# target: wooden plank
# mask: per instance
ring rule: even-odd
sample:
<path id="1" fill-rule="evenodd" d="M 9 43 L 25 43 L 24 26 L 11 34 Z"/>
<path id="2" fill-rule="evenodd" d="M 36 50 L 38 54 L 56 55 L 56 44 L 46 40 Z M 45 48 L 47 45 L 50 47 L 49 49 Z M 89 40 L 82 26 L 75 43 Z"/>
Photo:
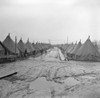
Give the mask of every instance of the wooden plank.
<path id="1" fill-rule="evenodd" d="M 1 79 L 3 79 L 14 75 L 18 73 L 17 72 L 13 72 L 15 73 L 11 73 L 3 76 L 1 77 L 0 78 Z"/>

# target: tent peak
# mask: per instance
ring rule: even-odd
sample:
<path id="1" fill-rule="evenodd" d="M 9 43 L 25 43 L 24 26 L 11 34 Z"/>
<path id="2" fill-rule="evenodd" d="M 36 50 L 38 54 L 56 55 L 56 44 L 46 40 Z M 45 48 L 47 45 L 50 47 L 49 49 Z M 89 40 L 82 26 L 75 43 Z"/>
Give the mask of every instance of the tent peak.
<path id="1" fill-rule="evenodd" d="M 10 33 L 7 35 L 10 36 Z"/>
<path id="2" fill-rule="evenodd" d="M 27 42 L 29 42 L 29 38 L 28 37 Z"/>
<path id="3" fill-rule="evenodd" d="M 90 35 L 89 34 L 88 39 L 90 39 Z"/>
<path id="4" fill-rule="evenodd" d="M 74 44 L 77 44 L 77 40 L 76 43 Z"/>
<path id="5" fill-rule="evenodd" d="M 19 39 L 22 40 L 22 37 Z"/>

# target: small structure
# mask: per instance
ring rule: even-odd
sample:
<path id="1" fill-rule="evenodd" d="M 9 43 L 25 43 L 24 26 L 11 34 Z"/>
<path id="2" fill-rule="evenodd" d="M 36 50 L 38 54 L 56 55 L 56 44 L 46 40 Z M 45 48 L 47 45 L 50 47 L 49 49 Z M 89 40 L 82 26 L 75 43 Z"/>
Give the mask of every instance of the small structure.
<path id="1" fill-rule="evenodd" d="M 39 49 L 36 45 L 35 43 L 32 43 L 33 48 L 34 46 L 35 51 L 35 55 L 39 53 L 40 50 Z"/>
<path id="2" fill-rule="evenodd" d="M 80 47 L 75 55 L 76 55 L 75 58 L 75 60 L 88 61 L 98 61 L 100 59 L 100 55 L 98 51 L 93 44 L 90 39 L 90 35 L 89 37 L 81 47 Z"/>
<path id="3" fill-rule="evenodd" d="M 39 53 L 43 54 L 43 48 L 42 48 L 40 43 L 36 43 L 36 46 L 38 50 L 38 54 Z"/>
<path id="4" fill-rule="evenodd" d="M 77 44 L 72 44 L 74 43 L 70 44 L 66 51 L 66 55 L 70 58 L 71 58 L 71 52 L 72 52 L 74 48 Z"/>
<path id="5" fill-rule="evenodd" d="M 5 49 L 2 45 L 0 41 L 0 57 L 5 55 L 6 50 Z"/>
<path id="6" fill-rule="evenodd" d="M 36 50 L 35 49 L 29 41 L 29 40 L 28 38 L 26 45 L 25 43 L 27 50 L 28 54 L 34 54 L 34 53 Z"/>
<path id="7" fill-rule="evenodd" d="M 22 57 L 26 56 L 27 52 L 27 49 L 23 41 L 22 42 L 22 37 L 18 43 L 18 48 L 20 52 L 20 56 Z"/>
<path id="8" fill-rule="evenodd" d="M 12 55 L 18 55 L 19 53 L 19 51 L 17 47 L 17 43 L 16 43 L 11 39 L 10 34 L 9 34 L 3 42 L 3 44 L 7 49 L 10 53 Z"/>
<path id="9" fill-rule="evenodd" d="M 71 53 L 72 57 L 73 59 L 75 55 L 80 47 L 82 46 L 81 41 L 81 39 L 71 52 L 70 55 Z"/>
<path id="10" fill-rule="evenodd" d="M 0 40 L 0 57 L 2 57 L 9 54 L 9 50 L 7 50 L 7 49 Z"/>
<path id="11" fill-rule="evenodd" d="M 10 55 L 10 51 L 4 46 L 2 42 L 0 42 L 0 63 L 5 63 L 12 62 L 16 60 L 16 57 L 14 55 Z"/>

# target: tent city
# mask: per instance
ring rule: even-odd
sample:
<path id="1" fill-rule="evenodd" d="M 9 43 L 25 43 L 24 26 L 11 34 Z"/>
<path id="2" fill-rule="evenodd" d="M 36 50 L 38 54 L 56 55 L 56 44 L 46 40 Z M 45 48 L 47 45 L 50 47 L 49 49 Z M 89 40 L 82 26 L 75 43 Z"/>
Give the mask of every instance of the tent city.
<path id="1" fill-rule="evenodd" d="M 100 0 L 0 0 L 0 98 L 100 98 L 100 32 Z"/>

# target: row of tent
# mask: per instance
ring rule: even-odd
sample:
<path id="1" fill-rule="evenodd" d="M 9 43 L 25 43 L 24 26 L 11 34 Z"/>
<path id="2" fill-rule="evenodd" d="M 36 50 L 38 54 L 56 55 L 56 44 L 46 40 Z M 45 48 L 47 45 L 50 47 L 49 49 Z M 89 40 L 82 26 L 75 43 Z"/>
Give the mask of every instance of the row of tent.
<path id="1" fill-rule="evenodd" d="M 61 45 L 59 46 L 62 51 L 67 58 L 72 60 L 81 61 L 100 61 L 100 54 L 99 50 L 100 50 L 97 44 L 93 44 L 95 43 L 91 42 L 90 37 L 90 35 L 87 40 L 86 40 L 82 45 L 81 40 L 77 43 L 79 44 L 75 44 L 71 43 L 73 44 L 69 44 Z"/>
<path id="2" fill-rule="evenodd" d="M 25 44 L 22 39 L 22 37 L 18 43 L 17 43 L 11 39 L 10 34 L 8 34 L 8 35 L 3 42 L 0 42 L 0 57 L 7 55 L 17 55 L 23 57 L 21 56 L 31 55 L 35 55 L 35 54 L 40 52 L 41 53 L 42 53 L 48 49 L 49 49 L 50 45 L 51 44 L 43 43 L 39 43 L 33 44 L 35 43 L 30 43 L 29 38 Z"/>

